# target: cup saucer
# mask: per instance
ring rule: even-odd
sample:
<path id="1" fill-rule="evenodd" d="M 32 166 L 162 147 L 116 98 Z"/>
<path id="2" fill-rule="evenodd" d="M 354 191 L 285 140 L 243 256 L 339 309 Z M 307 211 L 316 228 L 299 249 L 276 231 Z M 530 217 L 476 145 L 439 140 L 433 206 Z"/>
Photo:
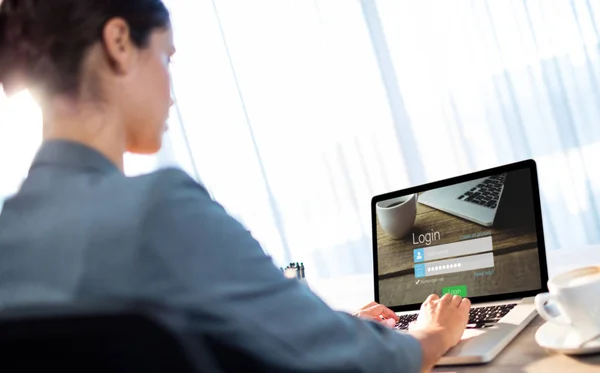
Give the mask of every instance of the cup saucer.
<path id="1" fill-rule="evenodd" d="M 542 347 L 548 349 L 565 354 L 572 355 L 583 355 L 600 353 L 600 338 L 598 339 L 587 342 L 584 346 L 581 346 L 581 339 L 577 333 L 570 327 L 565 325 L 561 325 L 553 322 L 546 322 L 536 331 L 535 338 L 536 342 Z"/>

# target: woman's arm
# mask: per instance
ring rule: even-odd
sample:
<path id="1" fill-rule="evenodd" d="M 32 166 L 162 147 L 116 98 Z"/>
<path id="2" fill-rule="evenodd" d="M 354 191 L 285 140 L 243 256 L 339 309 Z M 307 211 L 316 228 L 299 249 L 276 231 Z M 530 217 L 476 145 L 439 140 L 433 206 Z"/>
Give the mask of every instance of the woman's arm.
<path id="1" fill-rule="evenodd" d="M 147 291 L 159 299 L 189 310 L 191 317 L 190 326 L 222 348 L 237 352 L 266 371 L 289 372 L 420 372 L 422 362 L 421 344 L 411 336 L 396 332 L 385 326 L 332 310 L 306 287 L 283 276 L 250 233 L 218 204 L 211 200 L 205 189 L 179 170 L 164 170 L 153 175 L 156 181 L 144 226 L 141 231 L 142 249 L 152 251 L 163 267 L 152 271 Z M 228 359 L 236 359 L 234 353 Z"/>

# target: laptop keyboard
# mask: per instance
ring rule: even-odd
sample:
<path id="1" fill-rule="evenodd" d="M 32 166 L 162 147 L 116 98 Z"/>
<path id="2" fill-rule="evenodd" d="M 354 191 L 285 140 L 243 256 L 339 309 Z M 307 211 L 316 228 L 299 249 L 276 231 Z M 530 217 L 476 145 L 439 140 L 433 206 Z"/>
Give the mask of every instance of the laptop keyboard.
<path id="1" fill-rule="evenodd" d="M 497 322 L 514 308 L 518 304 L 512 304 L 501 305 L 482 307 L 475 307 L 470 309 L 470 314 L 467 329 L 477 329 L 489 327 L 489 324 L 493 324 Z M 418 313 L 406 314 L 400 316 L 399 322 L 395 325 L 395 329 L 402 330 L 408 330 L 409 324 L 417 319 Z"/>
<path id="2" fill-rule="evenodd" d="M 506 174 L 500 174 L 488 178 L 481 183 L 471 189 L 458 197 L 457 199 L 477 204 L 481 206 L 493 209 L 497 207 L 502 189 L 506 176 Z"/>

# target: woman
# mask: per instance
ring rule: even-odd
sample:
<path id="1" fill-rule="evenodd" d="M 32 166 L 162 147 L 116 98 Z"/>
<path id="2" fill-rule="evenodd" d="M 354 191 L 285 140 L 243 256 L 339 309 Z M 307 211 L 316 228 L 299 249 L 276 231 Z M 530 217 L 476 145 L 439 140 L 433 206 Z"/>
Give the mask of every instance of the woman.
<path id="1" fill-rule="evenodd" d="M 430 295 L 411 334 L 400 334 L 383 325 L 331 310 L 305 287 L 284 278 L 254 239 L 209 196 L 205 189 L 180 170 L 168 169 L 132 179 L 122 174 L 124 151 L 148 155 L 159 150 L 171 101 L 169 62 L 175 51 L 168 12 L 160 0 L 4 0 L 0 7 L 0 81 L 6 94 L 29 88 L 43 110 L 44 141 L 19 192 L 5 203 L 0 220 L 0 301 L 4 305 L 37 302 L 65 302 L 124 297 L 160 301 L 188 311 L 195 322 L 189 327 L 253 358 L 262 370 L 300 372 L 342 371 L 413 372 L 430 369 L 438 358 L 458 341 L 467 322 L 469 301 L 458 297 Z M 356 314 L 393 323 L 398 316 L 379 304 L 370 304 Z"/>

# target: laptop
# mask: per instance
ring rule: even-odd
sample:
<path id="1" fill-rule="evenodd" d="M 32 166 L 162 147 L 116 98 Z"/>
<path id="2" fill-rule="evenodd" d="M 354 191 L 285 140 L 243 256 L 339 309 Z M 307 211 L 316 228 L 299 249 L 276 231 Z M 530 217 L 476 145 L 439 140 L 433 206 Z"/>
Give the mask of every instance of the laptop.
<path id="1" fill-rule="evenodd" d="M 395 327 L 399 333 L 407 333 L 411 322 L 416 320 L 421 303 L 432 293 L 441 295 L 448 293 L 468 297 L 472 303 L 469 322 L 460 342 L 443 356 L 437 365 L 464 365 L 490 362 L 532 321 L 536 314 L 533 298 L 538 293 L 547 291 L 547 271 L 536 163 L 532 160 L 520 162 L 372 197 L 371 205 L 373 237 L 374 292 L 376 301 L 390 308 L 399 315 L 400 321 Z"/>

